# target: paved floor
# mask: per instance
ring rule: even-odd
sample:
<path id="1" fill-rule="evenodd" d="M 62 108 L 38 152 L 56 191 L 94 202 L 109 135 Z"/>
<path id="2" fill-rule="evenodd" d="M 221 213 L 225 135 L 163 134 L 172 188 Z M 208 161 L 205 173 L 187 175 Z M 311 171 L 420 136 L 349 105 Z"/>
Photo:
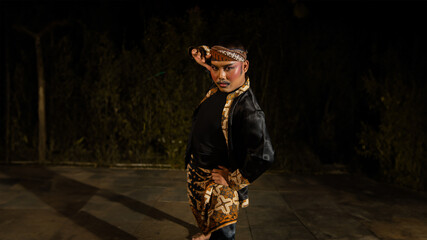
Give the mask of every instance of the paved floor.
<path id="1" fill-rule="evenodd" d="M 0 166 L 0 240 L 77 240 L 108 239 L 126 240 L 131 239 L 180 240 L 187 239 L 197 231 L 193 217 L 188 206 L 185 187 L 185 172 L 178 170 L 149 170 L 60 167 Z M 427 239 L 427 198 L 425 194 L 399 189 L 363 178 L 347 175 L 302 176 L 267 173 L 250 186 L 250 206 L 240 212 L 236 240 L 299 239 L 303 240 L 324 239 L 399 240 L 403 239 L 414 240 Z"/>

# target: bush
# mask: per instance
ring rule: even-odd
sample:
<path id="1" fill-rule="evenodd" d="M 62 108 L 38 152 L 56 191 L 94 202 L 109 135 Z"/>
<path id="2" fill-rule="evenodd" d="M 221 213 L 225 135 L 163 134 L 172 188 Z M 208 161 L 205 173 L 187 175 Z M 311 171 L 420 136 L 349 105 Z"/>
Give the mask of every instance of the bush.
<path id="1" fill-rule="evenodd" d="M 188 67 L 190 60 L 186 53 L 188 47 L 195 42 L 199 42 L 196 28 L 185 28 L 189 20 L 196 27 L 202 27 L 202 22 L 195 12 L 191 12 L 188 19 L 182 20 L 178 19 L 161 20 L 156 18 L 151 19 L 144 33 L 145 37 L 141 43 L 127 50 L 124 46 L 117 48 L 107 35 L 86 33 L 86 62 L 85 83 L 82 87 L 88 106 L 89 120 L 90 124 L 86 138 L 100 164 L 108 164 L 118 162 L 170 163 L 175 167 L 183 167 L 183 160 L 188 134 L 192 112 L 208 86 L 209 81 L 196 66 Z"/>
<path id="2" fill-rule="evenodd" d="M 425 161 L 427 154 L 427 150 L 426 141 L 427 137 L 426 124 L 426 105 L 421 103 L 427 103 L 427 90 L 425 82 L 418 79 L 411 72 L 407 71 L 403 68 L 404 64 L 398 61 L 397 53 L 390 49 L 388 55 L 384 56 L 384 64 L 386 74 L 375 76 L 371 71 L 364 79 L 366 92 L 369 99 L 369 108 L 378 115 L 378 124 L 373 121 L 367 121 L 363 122 L 358 149 L 358 153 L 365 157 L 370 157 L 379 161 L 380 167 L 380 174 L 386 181 L 417 189 L 425 189 L 427 168 Z"/>

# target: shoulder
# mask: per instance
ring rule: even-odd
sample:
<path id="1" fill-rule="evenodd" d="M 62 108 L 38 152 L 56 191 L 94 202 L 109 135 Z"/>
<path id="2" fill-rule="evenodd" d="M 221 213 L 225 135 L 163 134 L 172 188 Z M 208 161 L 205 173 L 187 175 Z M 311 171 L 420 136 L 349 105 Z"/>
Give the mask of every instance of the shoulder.
<path id="1" fill-rule="evenodd" d="M 236 111 L 239 113 L 245 113 L 245 115 L 258 112 L 262 112 L 262 110 L 251 88 L 248 89 L 248 90 L 239 96 L 236 102 Z"/>

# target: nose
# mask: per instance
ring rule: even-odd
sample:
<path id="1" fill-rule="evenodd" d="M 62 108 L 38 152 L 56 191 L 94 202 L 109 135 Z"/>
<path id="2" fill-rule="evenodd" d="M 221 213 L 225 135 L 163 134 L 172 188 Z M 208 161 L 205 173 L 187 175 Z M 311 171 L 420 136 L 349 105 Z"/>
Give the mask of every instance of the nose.
<path id="1" fill-rule="evenodd" d="M 219 71 L 219 79 L 224 80 L 226 79 L 226 73 L 224 69 L 222 68 L 220 68 Z"/>

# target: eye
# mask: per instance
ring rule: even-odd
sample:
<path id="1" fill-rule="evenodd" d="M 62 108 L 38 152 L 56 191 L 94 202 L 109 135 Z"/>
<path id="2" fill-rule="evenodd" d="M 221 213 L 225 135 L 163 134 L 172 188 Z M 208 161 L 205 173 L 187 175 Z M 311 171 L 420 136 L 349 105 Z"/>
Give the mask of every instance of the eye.
<path id="1" fill-rule="evenodd" d="M 215 65 L 211 65 L 212 70 L 217 71 L 218 69 Z"/>
<path id="2" fill-rule="evenodd" d="M 225 69 L 225 71 L 229 71 L 235 68 L 232 66 L 227 66 Z"/>

